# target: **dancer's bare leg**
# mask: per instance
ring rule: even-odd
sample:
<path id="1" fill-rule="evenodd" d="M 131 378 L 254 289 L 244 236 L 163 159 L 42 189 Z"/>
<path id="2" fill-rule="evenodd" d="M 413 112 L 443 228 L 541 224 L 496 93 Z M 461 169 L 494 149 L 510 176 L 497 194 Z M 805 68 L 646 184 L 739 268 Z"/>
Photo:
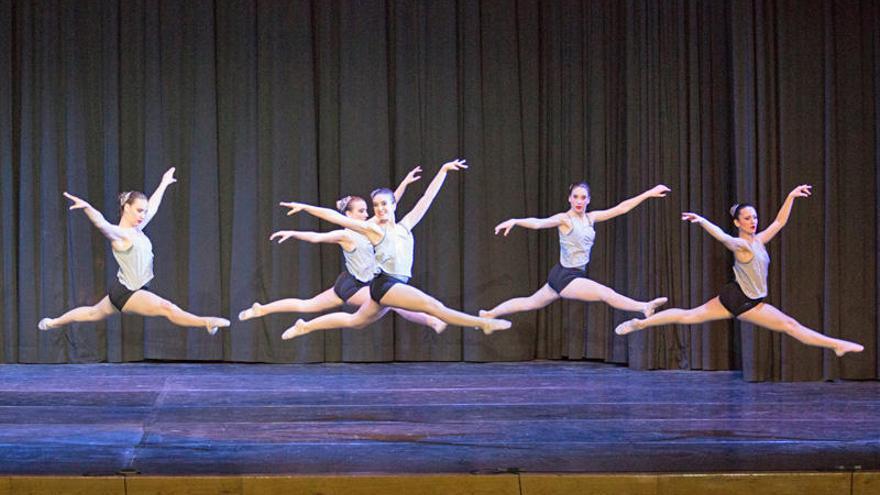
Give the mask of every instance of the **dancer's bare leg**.
<path id="1" fill-rule="evenodd" d="M 633 319 L 621 324 L 614 330 L 617 335 L 625 335 L 632 332 L 652 327 L 671 324 L 697 324 L 716 320 L 729 319 L 734 316 L 721 304 L 719 297 L 715 297 L 706 303 L 698 307 L 690 309 L 671 308 L 657 313 L 645 319 Z"/>
<path id="2" fill-rule="evenodd" d="M 139 290 L 133 294 L 123 308 L 123 313 L 131 313 L 143 316 L 162 316 L 176 325 L 186 327 L 204 327 L 212 335 L 217 332 L 218 327 L 229 327 L 229 321 L 223 318 L 199 316 L 186 312 L 173 303 L 145 290 Z"/>
<path id="3" fill-rule="evenodd" d="M 589 279 L 583 278 L 577 278 L 571 282 L 561 291 L 560 296 L 566 299 L 570 299 L 591 302 L 598 301 L 602 301 L 616 309 L 635 312 L 641 312 L 647 317 L 653 315 L 656 308 L 661 305 L 666 303 L 668 299 L 664 297 L 657 298 L 647 302 L 637 301 L 626 296 L 622 295 L 607 287 Z"/>
<path id="4" fill-rule="evenodd" d="M 75 308 L 56 318 L 44 318 L 39 322 L 38 326 L 40 330 L 45 330 L 62 327 L 71 323 L 100 321 L 116 313 L 117 311 L 110 301 L 109 296 L 105 296 L 101 301 L 93 306 L 84 306 Z"/>
<path id="5" fill-rule="evenodd" d="M 449 324 L 467 327 L 478 327 L 487 335 L 496 331 L 510 328 L 511 322 L 504 320 L 484 318 L 474 316 L 448 308 L 436 299 L 416 288 L 405 284 L 394 284 L 381 299 L 381 304 L 398 308 L 426 313 L 440 319 Z"/>
<path id="6" fill-rule="evenodd" d="M 740 315 L 738 319 L 772 330 L 784 333 L 805 344 L 833 350 L 838 357 L 842 356 L 848 352 L 862 352 L 864 347 L 856 343 L 829 337 L 806 327 L 793 318 L 767 303 L 763 303 Z"/>
<path id="7" fill-rule="evenodd" d="M 343 302 L 336 294 L 332 287 L 319 294 L 309 299 L 288 298 L 279 300 L 263 305 L 255 302 L 250 309 L 244 310 L 239 313 L 239 320 L 244 321 L 253 318 L 265 316 L 269 314 L 285 312 L 306 313 L 312 313 L 321 312 L 341 306 Z"/>
<path id="8" fill-rule="evenodd" d="M 488 311 L 482 309 L 479 313 L 480 317 L 489 318 L 495 318 L 509 314 L 540 309 L 559 299 L 559 296 L 548 284 L 544 284 L 540 289 L 530 296 L 524 297 L 513 298 L 503 302 Z"/>
<path id="9" fill-rule="evenodd" d="M 440 334 L 447 328 L 447 323 L 433 316 L 422 313 L 410 311 L 398 308 L 389 308 L 403 318 L 418 325 L 427 326 L 433 329 L 436 333 Z M 370 298 L 369 287 L 363 287 L 354 294 L 346 303 L 359 307 L 367 302 Z M 384 311 L 379 318 L 385 315 Z"/>
<path id="10" fill-rule="evenodd" d="M 363 328 L 381 318 L 390 309 L 380 305 L 371 299 L 369 299 L 354 313 L 337 312 L 321 316 L 312 320 L 307 321 L 300 319 L 291 327 L 286 330 L 282 335 L 282 339 L 287 340 L 307 334 L 314 331 L 341 328 Z"/>

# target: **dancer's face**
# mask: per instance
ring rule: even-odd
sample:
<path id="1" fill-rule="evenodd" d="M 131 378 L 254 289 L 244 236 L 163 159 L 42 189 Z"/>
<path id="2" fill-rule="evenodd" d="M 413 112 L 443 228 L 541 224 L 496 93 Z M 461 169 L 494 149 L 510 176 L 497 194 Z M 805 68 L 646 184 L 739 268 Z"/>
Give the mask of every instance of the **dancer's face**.
<path id="1" fill-rule="evenodd" d="M 394 214 L 396 210 L 396 204 L 392 195 L 386 194 L 378 194 L 373 199 L 374 216 L 380 221 L 387 221 L 394 218 Z"/>
<path id="2" fill-rule="evenodd" d="M 139 198 L 132 202 L 125 205 L 123 211 L 128 223 L 135 227 L 141 224 L 145 219 L 147 213 L 148 203 L 146 200 Z"/>
<path id="3" fill-rule="evenodd" d="M 745 207 L 740 210 L 737 217 L 734 221 L 735 224 L 740 231 L 749 234 L 756 234 L 758 227 L 758 216 L 755 209 L 751 207 Z"/>
<path id="4" fill-rule="evenodd" d="M 576 187 L 570 192 L 569 201 L 570 205 L 573 210 L 578 213 L 583 213 L 590 202 L 590 197 L 588 191 L 582 187 Z"/>
<path id="5" fill-rule="evenodd" d="M 352 200 L 347 211 L 344 213 L 349 217 L 358 220 L 364 221 L 368 219 L 367 205 L 365 201 L 359 200 Z"/>

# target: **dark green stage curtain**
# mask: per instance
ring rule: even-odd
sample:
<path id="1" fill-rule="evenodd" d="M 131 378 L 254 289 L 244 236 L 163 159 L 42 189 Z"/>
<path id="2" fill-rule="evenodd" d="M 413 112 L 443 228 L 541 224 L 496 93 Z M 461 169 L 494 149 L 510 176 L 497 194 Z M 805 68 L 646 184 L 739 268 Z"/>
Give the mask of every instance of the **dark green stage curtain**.
<path id="1" fill-rule="evenodd" d="M 374 0 L 255 1 L 0 1 L 0 361 L 8 363 L 119 362 L 149 359 L 273 362 L 492 361 L 543 359 L 599 360 L 640 369 L 742 370 L 746 380 L 877 379 L 880 366 L 878 223 L 880 219 L 880 9 L 876 2 L 801 0 L 392 1 Z M 80 212 L 69 213 L 62 190 L 82 195 L 116 222 L 116 193 L 136 188 L 150 193 L 167 167 L 177 166 L 178 178 L 148 229 L 156 254 L 154 291 L 195 313 L 233 316 L 253 302 L 314 295 L 330 286 L 341 268 L 339 248 L 292 242 L 273 246 L 267 236 L 278 229 L 329 230 L 306 214 L 288 218 L 276 203 L 289 198 L 329 206 L 340 196 L 395 185 L 415 164 L 426 169 L 401 202 L 400 213 L 411 208 L 442 161 L 465 156 L 471 169 L 449 176 L 431 211 L 417 227 L 413 283 L 455 308 L 473 312 L 539 289 L 559 256 L 556 232 L 515 229 L 508 238 L 493 236 L 492 227 L 505 218 L 552 215 L 566 208 L 567 185 L 583 178 L 592 184 L 592 208 L 605 208 L 661 182 L 674 189 L 668 199 L 648 201 L 626 216 L 598 225 L 589 276 L 636 299 L 670 296 L 670 307 L 694 307 L 708 300 L 731 278 L 731 256 L 702 230 L 679 220 L 680 211 L 695 211 L 729 228 L 728 206 L 736 202 L 754 202 L 764 225 L 770 223 L 789 190 L 801 183 L 814 184 L 814 195 L 796 202 L 790 223 L 771 245 L 770 302 L 813 329 L 865 344 L 865 352 L 841 359 L 780 334 L 731 321 L 659 328 L 622 338 L 613 335 L 613 326 L 633 316 L 597 303 L 558 302 L 544 310 L 513 316 L 514 329 L 487 337 L 472 329 L 451 328 L 441 335 L 389 316 L 365 330 L 333 330 L 284 343 L 280 333 L 302 315 L 277 315 L 242 323 L 213 337 L 198 329 L 179 329 L 161 319 L 122 317 L 40 333 L 38 319 L 100 300 L 117 269 L 108 245 Z"/>

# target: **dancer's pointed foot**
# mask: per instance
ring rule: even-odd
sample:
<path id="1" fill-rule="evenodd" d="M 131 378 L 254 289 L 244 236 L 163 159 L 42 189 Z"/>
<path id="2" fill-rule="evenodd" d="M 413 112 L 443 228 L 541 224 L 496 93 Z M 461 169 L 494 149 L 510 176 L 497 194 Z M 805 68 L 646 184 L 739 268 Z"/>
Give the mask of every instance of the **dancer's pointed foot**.
<path id="1" fill-rule="evenodd" d="M 615 333 L 618 335 L 625 335 L 635 331 L 641 330 L 638 325 L 639 321 L 638 319 L 632 319 L 622 323 L 615 328 Z"/>
<path id="2" fill-rule="evenodd" d="M 215 317 L 206 317 L 205 320 L 205 327 L 209 335 L 215 335 L 218 331 L 219 328 L 231 326 L 229 320 L 223 318 Z"/>
<path id="3" fill-rule="evenodd" d="M 432 316 L 428 316 L 427 325 L 434 330 L 437 334 L 441 334 L 447 328 L 448 324 L 438 318 Z"/>
<path id="4" fill-rule="evenodd" d="M 47 317 L 40 320 L 38 324 L 38 328 L 43 331 L 49 330 L 55 328 L 53 325 L 53 319 Z"/>
<path id="5" fill-rule="evenodd" d="M 311 331 L 307 328 L 307 322 L 302 319 L 298 319 L 295 325 L 287 329 L 282 335 L 282 340 L 289 340 L 306 334 Z"/>
<path id="6" fill-rule="evenodd" d="M 856 343 L 846 341 L 842 341 L 838 344 L 833 349 L 835 353 L 838 357 L 841 357 L 847 353 L 852 352 L 856 353 L 861 352 L 865 349 L 863 346 Z"/>
<path id="7" fill-rule="evenodd" d="M 250 309 L 243 310 L 239 313 L 238 317 L 240 321 L 246 321 L 246 320 L 263 316 L 262 309 L 262 305 L 255 301 Z"/>
<path id="8" fill-rule="evenodd" d="M 486 322 L 480 327 L 485 335 L 490 335 L 496 331 L 509 329 L 512 325 L 510 321 L 499 319 L 486 319 Z"/>
<path id="9" fill-rule="evenodd" d="M 647 303 L 643 313 L 646 318 L 652 316 L 655 312 L 658 307 L 664 305 L 669 299 L 665 297 L 659 297 Z"/>
<path id="10" fill-rule="evenodd" d="M 495 318 L 495 316 L 491 311 L 487 310 L 484 310 L 480 309 L 478 315 L 479 313 L 479 317 L 484 318 L 490 319 Z"/>

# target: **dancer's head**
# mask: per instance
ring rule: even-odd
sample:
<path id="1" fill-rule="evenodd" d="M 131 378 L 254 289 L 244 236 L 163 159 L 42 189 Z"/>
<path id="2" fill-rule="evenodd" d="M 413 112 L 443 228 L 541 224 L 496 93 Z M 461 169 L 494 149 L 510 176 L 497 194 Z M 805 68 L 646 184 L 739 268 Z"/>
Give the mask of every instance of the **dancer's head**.
<path id="1" fill-rule="evenodd" d="M 342 213 L 351 218 L 359 220 L 366 220 L 368 217 L 366 200 L 359 196 L 351 195 L 341 198 L 336 202 L 336 206 L 339 212 Z"/>
<path id="2" fill-rule="evenodd" d="M 577 182 L 571 184 L 569 188 L 569 196 L 568 200 L 572 209 L 578 213 L 583 213 L 590 202 L 590 190 L 588 184 L 585 182 Z"/>
<path id="3" fill-rule="evenodd" d="M 146 217 L 148 205 L 148 201 L 146 195 L 139 191 L 128 191 L 120 194 L 118 197 L 120 208 L 120 220 L 132 226 L 136 226 L 143 222 Z"/>
<path id="4" fill-rule="evenodd" d="M 758 226 L 758 216 L 755 207 L 747 202 L 733 205 L 730 209 L 730 214 L 734 224 L 737 228 L 739 233 L 754 234 L 757 232 Z"/>
<path id="5" fill-rule="evenodd" d="M 375 190 L 371 193 L 374 215 L 379 222 L 394 220 L 394 216 L 396 209 L 396 203 L 393 191 L 387 188 L 380 188 Z"/>

